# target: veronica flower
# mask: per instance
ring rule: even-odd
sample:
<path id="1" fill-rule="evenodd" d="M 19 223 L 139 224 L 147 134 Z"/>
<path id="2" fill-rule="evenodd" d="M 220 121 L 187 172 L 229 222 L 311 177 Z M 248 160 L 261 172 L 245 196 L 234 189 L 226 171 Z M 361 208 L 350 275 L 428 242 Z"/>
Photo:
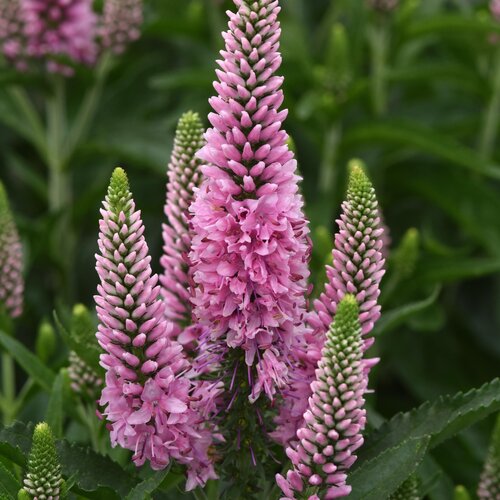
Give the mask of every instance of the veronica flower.
<path id="1" fill-rule="evenodd" d="M 275 75 L 282 61 L 279 51 L 280 27 L 277 19 L 280 8 L 277 0 L 246 1 L 235 0 L 238 12 L 229 12 L 229 30 L 223 34 L 225 45 L 214 85 L 218 95 L 209 100 L 214 112 L 208 116 L 212 126 L 205 135 L 207 143 L 198 155 L 208 164 L 202 168 L 205 179 L 191 208 L 194 233 L 190 258 L 193 265 L 193 279 L 197 286 L 193 301 L 195 317 L 211 330 L 210 342 L 226 348 L 222 356 L 231 371 L 240 369 L 248 381 L 250 401 L 255 401 L 264 390 L 270 400 L 288 381 L 287 358 L 295 337 L 299 336 L 303 323 L 307 288 L 309 244 L 307 224 L 302 211 L 302 199 L 298 191 L 297 163 L 287 145 L 288 136 L 281 126 L 288 112 L 280 109 L 283 101 L 282 77 Z"/>
<path id="2" fill-rule="evenodd" d="M 497 419 L 487 456 L 481 476 L 477 493 L 479 498 L 482 500 L 495 500 L 500 498 L 500 414 Z"/>
<path id="3" fill-rule="evenodd" d="M 287 500 L 296 498 L 314 500 L 323 499 L 327 500 L 347 496 L 352 489 L 347 483 L 347 472 L 356 459 L 355 451 L 363 444 L 362 432 L 365 426 L 366 418 L 363 395 L 366 391 L 367 380 L 363 358 L 363 343 L 359 318 L 359 308 L 353 295 L 346 294 L 340 302 L 334 322 L 327 333 L 321 359 L 315 372 L 315 379 L 310 386 L 312 394 L 308 401 L 308 408 L 304 415 L 304 424 L 296 433 L 297 441 L 285 450 L 292 463 L 292 468 L 285 477 L 277 475 L 276 479 Z"/>
<path id="4" fill-rule="evenodd" d="M 30 57 L 46 59 L 48 71 L 58 72 L 68 76 L 72 74 L 72 69 L 66 62 L 91 64 L 95 61 L 96 53 L 95 37 L 96 33 L 96 17 L 92 9 L 92 0 L 20 0 L 24 25 L 24 31 L 27 41 L 27 52 Z"/>
<path id="5" fill-rule="evenodd" d="M 189 208 L 193 199 L 193 189 L 200 185 L 201 178 L 200 165 L 202 161 L 196 158 L 196 154 L 204 144 L 203 129 L 199 116 L 195 113 L 189 112 L 183 115 L 179 121 L 175 137 L 173 150 L 168 169 L 168 179 L 165 212 L 167 221 L 163 226 L 163 254 L 160 261 L 164 271 L 160 278 L 162 289 L 162 295 L 166 304 L 165 312 L 167 318 L 173 323 L 173 332 L 176 337 L 182 329 L 191 323 L 192 315 L 190 303 L 192 283 L 188 256 L 191 246 L 191 239 L 192 235 L 189 226 L 190 217 Z M 190 340 L 189 336 L 186 331 L 183 336 Z"/>
<path id="6" fill-rule="evenodd" d="M 136 40 L 140 37 L 140 29 L 143 19 L 142 4 L 142 0 L 105 0 L 103 15 L 101 21 L 100 34 L 103 46 L 118 54 L 123 52 L 128 44 Z"/>
<path id="7" fill-rule="evenodd" d="M 172 459 L 188 466 L 188 489 L 204 484 L 207 479 L 215 477 L 212 463 L 208 456 L 208 449 L 212 441 L 212 433 L 204 424 L 204 412 L 210 411 L 213 397 L 209 383 L 195 384 L 182 374 L 188 370 L 189 365 L 182 353 L 182 347 L 169 339 L 169 326 L 166 319 L 157 276 L 152 274 L 141 214 L 135 208 L 125 172 L 117 168 L 113 174 L 106 199 L 101 213 L 99 241 L 100 255 L 96 256 L 98 273 L 101 281 L 95 298 L 99 322 L 97 340 L 106 353 L 101 356 L 101 364 L 106 370 L 105 386 L 99 403 L 105 407 L 104 414 L 110 425 L 111 443 L 134 451 L 133 461 L 139 466 L 149 461 L 153 469 L 164 469 Z"/>
<path id="8" fill-rule="evenodd" d="M 390 12 L 397 8 L 398 4 L 399 4 L 399 0 L 368 0 L 368 3 L 369 7 L 377 11 L 382 12 Z"/>
<path id="9" fill-rule="evenodd" d="M 372 185 L 358 161 L 351 164 L 347 198 L 343 204 L 341 218 L 337 221 L 338 231 L 335 236 L 332 266 L 327 266 L 327 281 L 324 292 L 314 303 L 314 311 L 307 317 L 313 331 L 306 332 L 303 348 L 295 351 L 295 361 L 292 388 L 288 391 L 277 422 L 277 428 L 272 437 L 283 445 L 294 439 L 296 430 L 302 425 L 304 413 L 310 393 L 310 384 L 314 377 L 315 369 L 321 357 L 321 352 L 327 331 L 335 316 L 339 302 L 348 293 L 354 295 L 359 305 L 361 326 L 364 339 L 364 351 L 373 344 L 373 338 L 367 337 L 380 315 L 380 307 L 377 302 L 380 292 L 380 282 L 384 274 L 383 241 L 383 230 L 380 226 L 378 202 Z M 378 360 L 372 359 L 365 362 L 365 368 L 367 372 Z"/>
<path id="10" fill-rule="evenodd" d="M 60 498 L 63 481 L 61 474 L 61 469 L 58 458 L 53 435 L 48 423 L 41 423 L 36 426 L 34 431 L 31 450 L 28 458 L 27 471 L 24 481 L 24 487 L 19 494 L 19 499 L 50 499 L 57 500 Z"/>
<path id="11" fill-rule="evenodd" d="M 71 387 L 75 394 L 77 394 L 85 398 L 95 401 L 99 393 L 100 393 L 103 382 L 99 376 L 95 374 L 94 370 L 73 351 L 70 351 L 69 356 L 68 376 L 69 376 L 71 383 Z"/>
<path id="12" fill-rule="evenodd" d="M 22 20 L 20 0 L 0 0 L 0 48 L 7 60 L 14 64 L 20 71 L 27 69 L 25 56 L 26 42 L 23 32 L 24 24 Z"/>
<path id="13" fill-rule="evenodd" d="M 324 291 L 314 305 L 316 312 L 310 316 L 309 321 L 319 335 L 326 330 L 334 317 L 339 300 L 347 293 L 354 294 L 360 306 L 360 320 L 364 337 L 369 333 L 380 316 L 380 306 L 377 302 L 380 292 L 380 282 L 385 272 L 384 267 L 385 260 L 382 256 L 383 242 L 382 238 L 383 230 L 380 226 L 378 203 L 374 189 L 362 166 L 354 160 L 351 164 L 347 199 L 343 204 L 341 217 L 337 222 L 339 230 L 335 236 L 333 255 L 333 265 L 327 268 L 327 283 Z M 365 349 L 372 345 L 374 339 L 365 339 Z"/>
<path id="14" fill-rule="evenodd" d="M 20 316 L 22 312 L 23 304 L 24 281 L 22 276 L 23 262 L 23 256 L 22 247 L 17 229 L 10 209 L 6 192 L 2 183 L 0 181 L 0 313 L 4 312 L 13 318 Z"/>

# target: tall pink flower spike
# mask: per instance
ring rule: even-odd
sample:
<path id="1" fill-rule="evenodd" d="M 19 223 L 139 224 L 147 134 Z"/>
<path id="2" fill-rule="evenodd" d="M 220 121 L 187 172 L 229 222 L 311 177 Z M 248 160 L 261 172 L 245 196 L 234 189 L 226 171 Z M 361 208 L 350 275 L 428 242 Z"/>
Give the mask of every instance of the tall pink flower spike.
<path id="1" fill-rule="evenodd" d="M 279 486 L 285 495 L 282 500 L 298 499 L 303 500 L 329 500 L 350 495 L 351 488 L 347 483 L 347 472 L 356 459 L 355 451 L 363 444 L 362 432 L 365 426 L 366 414 L 363 397 L 367 386 L 363 356 L 363 343 L 359 318 L 359 308 L 353 295 L 346 294 L 339 303 L 334 321 L 326 336 L 321 358 L 315 373 L 315 379 L 310 386 L 312 394 L 309 398 L 303 426 L 297 431 L 295 442 L 287 448 L 286 452 L 292 463 L 292 469 L 284 476 L 277 474 L 276 479 Z"/>
<path id="2" fill-rule="evenodd" d="M 101 213 L 97 269 L 101 282 L 95 297 L 99 322 L 97 337 L 99 343 L 106 353 L 101 356 L 101 364 L 106 370 L 106 384 L 100 399 L 111 433 L 111 443 L 134 451 L 133 461 L 139 466 L 149 461 L 153 469 L 164 469 L 173 459 L 188 467 L 187 490 L 203 484 L 210 478 L 216 477 L 208 451 L 214 435 L 204 422 L 206 415 L 213 410 L 214 386 L 207 382 L 195 383 L 182 374 L 190 368 L 180 345 L 170 340 L 157 275 L 152 274 L 141 214 L 135 208 L 125 172 L 119 168 L 114 171 Z"/>
<path id="3" fill-rule="evenodd" d="M 343 204 L 341 218 L 337 221 L 339 229 L 335 237 L 333 256 L 333 265 L 327 267 L 327 281 L 324 291 L 314 304 L 314 310 L 309 316 L 308 320 L 313 332 L 306 332 L 303 350 L 296 350 L 296 363 L 294 367 L 292 388 L 285 396 L 285 400 L 277 420 L 277 429 L 273 434 L 274 439 L 283 444 L 293 440 L 297 429 L 302 425 L 304 413 L 310 393 L 310 384 L 314 377 L 314 372 L 318 362 L 321 358 L 321 351 L 329 326 L 334 319 L 338 304 L 346 293 L 353 294 L 358 302 L 360 310 L 360 321 L 364 338 L 364 351 L 373 344 L 374 338 L 367 336 L 380 316 L 380 306 L 377 301 L 380 293 L 380 283 L 384 274 L 383 239 L 383 230 L 380 224 L 378 203 L 374 189 L 359 160 L 353 160 L 350 165 L 350 175 L 346 201 Z M 365 362 L 366 373 L 378 360 L 372 359 Z"/>
<path id="4" fill-rule="evenodd" d="M 160 261 L 164 271 L 160 278 L 160 282 L 162 286 L 162 295 L 166 304 L 165 311 L 166 317 L 172 324 L 172 335 L 180 341 L 188 343 L 192 340 L 196 340 L 198 327 L 194 326 L 190 327 L 192 318 L 192 306 L 190 301 L 192 293 L 192 279 L 188 255 L 190 251 L 192 234 L 189 227 L 191 216 L 189 209 L 194 197 L 193 191 L 201 182 L 200 160 L 195 156 L 205 143 L 203 137 L 203 126 L 197 113 L 187 112 L 181 117 L 177 128 L 171 160 L 168 167 L 168 179 L 165 209 L 166 222 L 163 226 L 163 254 Z M 179 336 L 184 327 L 189 327 Z"/>
<path id="5" fill-rule="evenodd" d="M 298 188 L 297 164 L 287 146 L 288 136 L 281 126 L 287 115 L 287 110 L 280 110 L 283 100 L 283 77 L 275 75 L 281 63 L 279 51 L 280 25 L 277 19 L 280 9 L 278 0 L 233 0 L 238 9 L 237 13 L 229 12 L 229 30 L 223 33 L 225 45 L 214 85 L 218 95 L 209 100 L 214 112 L 208 116 L 212 126 L 205 135 L 207 143 L 198 155 L 208 164 L 201 169 L 206 177 L 191 208 L 194 235 L 190 257 L 194 269 L 193 278 L 197 286 L 193 301 L 196 318 L 211 329 L 210 342 L 227 347 L 229 357 L 236 359 L 243 352 L 248 371 L 250 400 L 255 401 L 263 390 L 271 400 L 288 382 L 288 356 L 296 338 L 302 335 L 305 313 L 310 246 L 307 223 L 302 210 L 303 203 Z"/>
<path id="6" fill-rule="evenodd" d="M 22 247 L 17 229 L 10 209 L 6 192 L 2 182 L 0 182 L 0 314 L 5 313 L 12 318 L 18 317 L 22 314 L 23 304 L 24 282 L 22 273 L 23 269 L 23 254 Z"/>
<path id="7" fill-rule="evenodd" d="M 136 40 L 140 37 L 140 28 L 143 21 L 143 9 L 142 0 L 105 0 L 104 9 L 100 29 L 100 36 L 104 47 L 118 54 L 122 53 L 126 49 L 127 45 Z"/>
<path id="8" fill-rule="evenodd" d="M 47 69 L 52 72 L 62 73 L 68 76 L 73 73 L 73 69 L 65 63 L 65 59 L 77 63 L 92 64 L 97 56 L 95 40 L 96 30 L 96 16 L 92 9 L 92 0 L 20 0 L 21 4 L 24 23 L 24 29 L 27 40 L 27 52 L 29 56 L 36 58 L 43 58 L 47 60 Z"/>

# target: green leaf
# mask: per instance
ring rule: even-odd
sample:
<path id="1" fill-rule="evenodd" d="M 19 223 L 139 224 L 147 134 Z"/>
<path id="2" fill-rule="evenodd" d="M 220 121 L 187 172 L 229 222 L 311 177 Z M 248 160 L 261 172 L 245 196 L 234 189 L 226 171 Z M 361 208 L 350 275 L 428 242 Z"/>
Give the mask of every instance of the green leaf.
<path id="1" fill-rule="evenodd" d="M 76 353 L 87 365 L 93 369 L 96 374 L 103 375 L 103 369 L 99 364 L 99 356 L 101 352 L 95 338 L 96 327 L 91 323 L 87 324 L 82 321 L 76 321 L 74 316 L 69 319 L 71 325 L 70 330 L 67 329 L 55 311 L 54 314 L 54 320 L 56 325 L 68 348 Z"/>
<path id="2" fill-rule="evenodd" d="M 50 392 L 55 378 L 54 373 L 46 366 L 31 352 L 15 339 L 0 331 L 0 343 L 13 357 L 26 372 L 31 377 L 44 389 Z"/>
<path id="3" fill-rule="evenodd" d="M 349 496 L 350 499 L 365 499 L 369 498 L 378 499 L 388 498 L 402 483 L 406 479 L 415 471 L 419 464 L 423 459 L 426 452 L 429 441 L 428 436 L 423 438 L 406 440 L 396 446 L 386 450 L 373 459 L 365 462 L 361 467 L 357 468 L 349 478 L 349 483 L 352 487 L 352 492 Z"/>
<path id="4" fill-rule="evenodd" d="M 31 444 L 31 437 L 33 433 L 34 425 L 17 422 L 7 427 L 0 427 L 0 454 L 19 466 L 24 467 L 26 461 L 26 457 L 30 450 Z"/>
<path id="5" fill-rule="evenodd" d="M 62 440 L 56 440 L 56 447 L 62 467 L 63 476 L 67 478 L 75 477 L 75 487 L 87 492 L 93 492 L 101 489 L 112 490 L 122 499 L 138 484 L 138 479 L 124 470 L 109 458 L 98 454 L 89 448 Z M 0 453 L 19 465 L 24 466 L 25 458 L 31 448 L 31 438 L 33 431 L 33 424 L 25 424 L 21 422 L 17 422 L 10 426 L 4 428 L 0 427 Z"/>
<path id="6" fill-rule="evenodd" d="M 368 123 L 351 128 L 344 136 L 344 142 L 349 144 L 385 142 L 389 144 L 412 148 L 418 151 L 430 154 L 464 169 L 476 172 L 500 180 L 500 168 L 496 165 L 491 165 L 472 150 L 451 138 L 433 130 L 415 124 L 402 121 L 382 122 Z"/>
<path id="7" fill-rule="evenodd" d="M 421 406 L 409 412 L 396 415 L 369 436 L 359 454 L 358 462 L 359 466 L 392 448 L 409 439 L 420 439 L 426 437 L 430 438 L 429 448 L 431 449 L 475 422 L 500 409 L 500 379 L 496 379 L 477 389 L 473 389 L 466 393 L 459 393 L 455 395 L 442 397 L 434 402 L 426 402 Z"/>
<path id="8" fill-rule="evenodd" d="M 473 279 L 489 275 L 500 271 L 500 259 L 496 258 L 434 258 L 422 262 L 416 274 L 416 279 L 420 282 L 428 283 L 445 282 L 454 282 L 467 279 Z"/>
<path id="9" fill-rule="evenodd" d="M 62 437 L 63 431 L 63 374 L 61 371 L 55 379 L 52 389 L 46 413 L 46 421 L 51 428 L 55 437 L 58 438 Z"/>
<path id="10" fill-rule="evenodd" d="M 437 285 L 426 299 L 408 304 L 388 311 L 383 313 L 382 316 L 377 323 L 375 328 L 373 334 L 377 336 L 384 334 L 393 330 L 405 322 L 413 316 L 425 310 L 436 302 L 440 292 L 441 287 Z"/>
<path id="11" fill-rule="evenodd" d="M 181 88 L 186 89 L 200 88 L 203 89 L 209 88 L 213 79 L 210 69 L 202 68 L 197 68 L 193 69 L 188 69 L 178 70 L 175 72 L 171 72 L 155 75 L 149 82 L 152 89 L 166 91 L 173 91 Z"/>
<path id="12" fill-rule="evenodd" d="M 122 469 L 119 465 L 108 458 L 98 454 L 88 447 L 83 447 L 60 439 L 56 444 L 58 455 L 62 464 L 62 472 L 65 477 L 70 477 L 74 476 L 76 485 L 82 490 L 90 492 L 95 491 L 101 488 L 109 488 L 118 494 L 120 498 L 124 498 L 137 484 L 137 479 Z"/>
<path id="13" fill-rule="evenodd" d="M 467 34 L 472 35 L 482 34 L 487 35 L 500 32 L 500 25 L 492 19 L 486 19 L 474 17 L 468 17 L 457 14 L 453 15 L 435 15 L 423 18 L 411 23 L 406 31 L 407 36 L 418 37 L 423 35 L 434 34 L 457 36 L 458 33 L 461 37 Z"/>
<path id="14" fill-rule="evenodd" d="M 159 472 L 155 472 L 152 476 L 146 479 L 136 486 L 125 498 L 125 500 L 143 500 L 146 498 L 158 488 L 165 478 L 169 472 L 169 468 Z"/>
<path id="15" fill-rule="evenodd" d="M 420 86 L 424 82 L 440 80 L 445 80 L 453 84 L 468 88 L 478 94 L 480 94 L 485 91 L 485 85 L 478 76 L 470 71 L 470 69 L 462 65 L 440 61 L 439 63 L 413 64 L 409 66 L 393 68 L 388 70 L 387 79 L 398 82 L 413 83 Z"/>
<path id="16" fill-rule="evenodd" d="M 3 493 L 8 498 L 17 499 L 17 493 L 21 487 L 21 485 L 8 469 L 0 461 L 0 497 Z"/>

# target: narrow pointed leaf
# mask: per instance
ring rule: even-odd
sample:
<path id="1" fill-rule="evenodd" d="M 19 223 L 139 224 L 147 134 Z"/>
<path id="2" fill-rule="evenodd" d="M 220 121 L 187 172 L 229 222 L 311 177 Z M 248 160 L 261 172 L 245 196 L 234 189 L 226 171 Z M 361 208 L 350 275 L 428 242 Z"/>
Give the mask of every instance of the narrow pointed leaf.
<path id="1" fill-rule="evenodd" d="M 420 439 L 426 437 L 430 438 L 429 448 L 431 449 L 475 422 L 500 409 L 500 379 L 496 379 L 477 389 L 473 389 L 466 393 L 459 393 L 455 395 L 442 397 L 434 402 L 426 402 L 421 406 L 407 413 L 400 413 L 384 424 L 367 438 L 365 444 L 359 452 L 358 467 L 377 456 L 409 439 Z"/>
<path id="2" fill-rule="evenodd" d="M 39 360 L 40 359 L 23 346 L 23 345 L 13 338 L 1 331 L 0 332 L 0 343 L 13 357 L 31 378 L 33 378 L 44 390 L 51 391 L 55 376 L 53 372 Z"/>
<path id="3" fill-rule="evenodd" d="M 406 479 L 413 473 L 423 459 L 426 452 L 429 441 L 429 437 L 425 437 L 417 439 L 409 439 L 394 447 L 386 450 L 375 458 L 366 462 L 360 467 L 350 476 L 349 480 L 352 487 L 352 492 L 349 498 L 353 500 L 358 499 L 376 498 L 379 499 L 388 498 L 402 483 Z"/>
<path id="4" fill-rule="evenodd" d="M 156 472 L 150 477 L 146 479 L 139 484 L 126 496 L 125 500 L 142 500 L 146 498 L 158 488 L 165 478 L 169 472 L 169 468 L 162 471 Z"/>
<path id="5" fill-rule="evenodd" d="M 62 430 L 63 420 L 63 377 L 62 373 L 59 373 L 56 378 L 53 385 L 46 413 L 46 421 L 50 426 L 55 437 L 58 438 L 62 437 L 63 429 Z"/>
<path id="6" fill-rule="evenodd" d="M 8 470 L 2 462 L 0 462 L 0 497 L 5 494 L 10 500 L 10 498 L 14 499 L 17 498 L 17 493 L 21 486 L 20 484 L 10 471 Z"/>
<path id="7" fill-rule="evenodd" d="M 381 318 L 377 323 L 374 330 L 374 336 L 382 335 L 393 330 L 413 316 L 423 311 L 435 303 L 439 295 L 440 290 L 440 286 L 436 286 L 430 295 L 423 300 L 411 303 L 388 311 L 383 313 Z"/>

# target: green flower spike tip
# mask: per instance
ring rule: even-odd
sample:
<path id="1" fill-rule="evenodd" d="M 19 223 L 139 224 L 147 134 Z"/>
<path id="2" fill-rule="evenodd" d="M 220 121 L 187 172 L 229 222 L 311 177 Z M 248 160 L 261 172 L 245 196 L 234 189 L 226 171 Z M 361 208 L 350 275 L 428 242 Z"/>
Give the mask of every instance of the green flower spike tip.
<path id="1" fill-rule="evenodd" d="M 24 482 L 24 487 L 19 493 L 18 498 L 24 500 L 24 499 L 37 500 L 60 500 L 63 481 L 61 474 L 61 469 L 55 446 L 55 442 L 51 429 L 47 423 L 39 423 L 35 428 L 33 435 L 32 446 L 28 460 L 27 472 Z"/>

